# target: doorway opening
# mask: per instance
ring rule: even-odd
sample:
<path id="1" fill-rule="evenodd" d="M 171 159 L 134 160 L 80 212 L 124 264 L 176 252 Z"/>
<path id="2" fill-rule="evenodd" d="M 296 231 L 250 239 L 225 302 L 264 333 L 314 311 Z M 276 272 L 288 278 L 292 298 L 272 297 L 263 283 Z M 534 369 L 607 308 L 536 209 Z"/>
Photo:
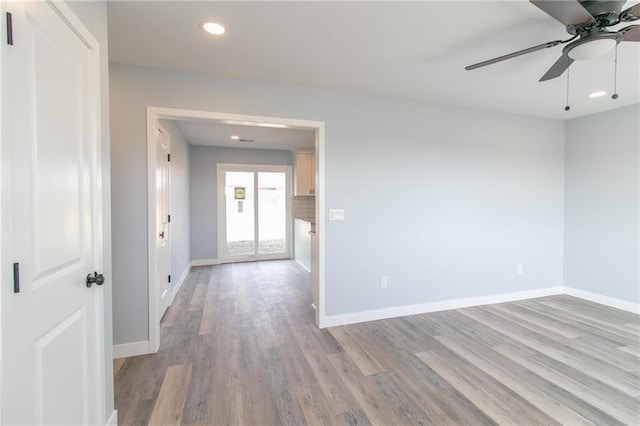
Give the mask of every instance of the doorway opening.
<path id="1" fill-rule="evenodd" d="M 214 112 L 187 110 L 157 107 L 147 107 L 148 201 L 148 258 L 149 348 L 148 353 L 154 353 L 158 351 L 160 343 L 160 324 L 158 314 L 162 307 L 159 301 L 159 293 L 163 290 L 157 286 L 158 263 L 159 259 L 156 248 L 156 231 L 158 225 L 155 213 L 157 176 L 156 177 L 155 133 L 160 120 L 184 121 L 227 124 L 232 123 L 249 127 L 254 126 L 298 129 L 312 131 L 315 139 L 314 147 L 315 159 L 315 200 L 316 224 L 313 250 L 317 258 L 312 269 L 311 283 L 314 300 L 316 325 L 322 329 L 325 323 L 324 264 L 324 213 L 325 208 L 324 179 L 324 122 L 274 117 L 255 116 Z M 247 260 L 258 260 L 258 256 L 277 258 L 291 257 L 291 236 L 287 235 L 285 239 L 286 255 L 281 255 L 276 240 L 282 239 L 277 235 L 261 234 L 259 229 L 278 229 L 260 222 L 260 214 L 256 214 L 255 201 L 260 202 L 260 187 L 263 192 L 271 194 L 276 200 L 279 189 L 267 180 L 262 186 L 258 175 L 258 183 L 253 187 L 254 195 L 254 230 L 253 243 L 249 242 L 252 238 L 243 239 L 237 236 L 235 238 L 253 247 L 256 258 Z M 235 197 L 235 186 L 242 187 L 234 184 L 234 193 L 232 201 L 236 201 L 234 208 L 247 209 L 248 184 L 245 188 L 245 199 L 240 208 Z M 220 261 L 226 261 L 221 242 L 217 240 Z M 286 231 L 291 233 L 292 225 L 287 225 Z M 276 220 L 267 215 L 263 220 Z M 292 177 L 287 180 L 291 189 Z M 290 207 L 286 215 L 292 216 Z M 262 206 L 262 210 L 268 210 L 268 206 Z M 248 251 L 242 255 L 251 256 Z M 263 248 L 260 254 L 261 240 Z M 265 200 L 271 196 L 265 195 Z M 218 239 L 222 233 L 218 233 Z"/>

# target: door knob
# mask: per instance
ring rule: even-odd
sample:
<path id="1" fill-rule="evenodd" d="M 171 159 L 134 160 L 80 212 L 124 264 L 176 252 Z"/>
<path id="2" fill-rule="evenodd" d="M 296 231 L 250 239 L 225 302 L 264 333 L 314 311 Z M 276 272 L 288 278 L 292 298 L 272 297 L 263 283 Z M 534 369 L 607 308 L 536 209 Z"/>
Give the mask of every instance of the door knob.
<path id="1" fill-rule="evenodd" d="M 160 238 L 164 239 L 164 236 L 165 234 L 163 230 L 159 235 Z"/>
<path id="2" fill-rule="evenodd" d="M 105 281 L 103 274 L 99 274 L 95 271 L 92 275 L 90 272 L 87 276 L 86 281 L 86 285 L 89 289 L 94 283 L 99 286 L 103 285 Z"/>

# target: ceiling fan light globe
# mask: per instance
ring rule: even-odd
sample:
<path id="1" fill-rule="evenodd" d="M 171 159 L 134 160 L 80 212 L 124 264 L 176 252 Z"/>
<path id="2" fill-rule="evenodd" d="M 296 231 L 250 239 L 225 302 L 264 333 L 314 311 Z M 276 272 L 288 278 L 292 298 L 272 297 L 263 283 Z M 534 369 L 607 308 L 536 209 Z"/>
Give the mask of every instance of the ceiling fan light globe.
<path id="1" fill-rule="evenodd" d="M 613 38 L 599 38 L 583 43 L 577 45 L 569 50 L 568 55 L 571 59 L 578 60 L 590 60 L 601 56 L 611 51 L 617 45 L 617 40 Z"/>

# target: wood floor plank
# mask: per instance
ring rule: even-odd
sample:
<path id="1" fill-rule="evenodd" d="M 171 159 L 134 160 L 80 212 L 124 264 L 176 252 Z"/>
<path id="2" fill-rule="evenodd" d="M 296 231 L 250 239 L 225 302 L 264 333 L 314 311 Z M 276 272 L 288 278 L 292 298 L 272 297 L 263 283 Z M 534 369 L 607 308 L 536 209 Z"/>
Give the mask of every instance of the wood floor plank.
<path id="1" fill-rule="evenodd" d="M 637 357 L 640 357 L 640 352 L 637 347 L 623 346 L 618 348 L 620 351 L 633 355 Z"/>
<path id="2" fill-rule="evenodd" d="M 371 424 L 368 419 L 364 413 L 361 409 L 357 409 L 352 412 L 348 412 L 343 414 L 336 419 L 336 425 L 355 426 L 370 426 Z"/>
<path id="3" fill-rule="evenodd" d="M 334 327 L 329 331 L 340 344 L 344 350 L 350 357 L 362 373 L 365 376 L 383 372 L 383 368 L 371 354 L 365 348 L 357 330 L 357 327 L 350 329 L 346 327 Z"/>
<path id="4" fill-rule="evenodd" d="M 542 300 L 537 302 L 538 303 L 569 314 L 573 318 L 592 324 L 596 324 L 602 327 L 609 328 L 613 328 L 626 333 L 630 333 L 636 336 L 640 336 L 640 324 L 635 322 L 631 323 L 623 322 L 619 323 L 611 321 L 611 319 L 591 315 L 587 312 L 581 312 L 573 310 L 566 310 L 564 304 L 551 300 Z"/>
<path id="5" fill-rule="evenodd" d="M 276 350 L 272 349 L 265 354 L 265 359 L 270 368 L 265 371 L 272 401 L 272 405 L 274 412 L 274 416 L 275 424 L 282 425 L 300 425 L 305 424 L 305 417 L 297 398 L 293 393 L 294 389 L 290 385 L 290 383 L 287 378 L 287 365 Z"/>
<path id="6" fill-rule="evenodd" d="M 597 332 L 605 334 L 612 338 L 623 339 L 621 341 L 638 342 L 638 335 L 636 330 L 627 330 L 606 321 L 602 321 L 588 316 L 565 309 L 559 309 L 548 304 L 538 303 L 534 301 L 521 301 L 520 303 L 527 307 L 550 314 L 555 318 L 560 319 L 567 323 L 574 324 L 577 328 L 583 332 L 587 330 L 591 332 Z"/>
<path id="7" fill-rule="evenodd" d="M 532 299 L 538 302 L 545 302 L 552 301 L 557 304 L 562 306 L 561 309 L 568 309 L 586 313 L 589 317 L 600 318 L 611 323 L 631 323 L 640 324 L 640 316 L 636 314 L 618 309 L 613 308 L 583 299 L 567 295 L 558 295 L 555 296 Z"/>
<path id="8" fill-rule="evenodd" d="M 203 302 L 203 306 L 199 331 L 200 335 L 214 334 L 218 323 L 216 320 L 216 311 L 220 305 L 219 294 L 221 268 L 213 268 L 211 274 L 207 287 L 207 290 L 205 298 Z"/>
<path id="9" fill-rule="evenodd" d="M 626 397 L 622 402 L 619 394 L 614 396 L 604 388 L 594 383 L 586 384 L 571 376 L 571 371 L 566 374 L 560 371 L 562 367 L 553 368 L 553 364 L 539 358 L 528 349 L 521 347 L 497 347 L 497 351 L 556 385 L 568 391 L 577 397 L 594 406 L 625 424 L 638 424 L 640 420 L 640 411 L 637 402 Z"/>
<path id="10" fill-rule="evenodd" d="M 243 417 L 245 424 L 250 425 L 269 424 L 275 424 L 272 407 L 273 402 L 271 398 L 267 381 L 267 377 L 264 371 L 254 368 L 242 371 L 241 380 L 241 393 L 243 412 Z"/>
<path id="11" fill-rule="evenodd" d="M 372 386 L 373 382 L 369 380 L 370 376 L 363 375 L 361 371 L 349 355 L 345 353 L 329 355 L 329 359 L 348 388 L 356 401 L 371 423 L 381 425 L 399 423 L 400 425 L 400 420 L 395 416 L 393 408 L 377 386 Z"/>
<path id="12" fill-rule="evenodd" d="M 431 421 L 428 415 L 405 391 L 394 379 L 389 373 L 380 373 L 371 377 L 386 399 L 393 407 L 398 414 L 398 418 L 405 424 L 429 424 Z"/>
<path id="13" fill-rule="evenodd" d="M 508 304 L 492 305 L 491 310 L 495 313 L 510 319 L 514 319 L 520 321 L 520 325 L 528 328 L 533 331 L 538 332 L 552 333 L 567 339 L 573 339 L 584 335 L 572 328 L 567 327 L 567 328 L 558 327 L 558 321 L 541 315 L 535 316 L 530 313 L 523 313 L 518 310 L 518 306 Z"/>
<path id="14" fill-rule="evenodd" d="M 562 404 L 556 392 L 545 391 L 535 376 L 534 378 L 526 368 L 515 368 L 503 359 L 501 355 L 490 348 L 479 348 L 463 336 L 447 336 L 437 336 L 436 339 L 444 344 L 478 368 L 515 392 L 524 399 L 530 402 L 561 424 L 573 425 L 590 424 L 597 424 L 582 416 L 576 411 Z"/>
<path id="15" fill-rule="evenodd" d="M 487 311 L 487 308 L 465 309 L 460 312 L 502 333 L 516 341 L 533 349 L 553 359 L 578 369 L 594 378 L 634 397 L 640 396 L 640 382 L 635 374 L 624 371 L 587 355 L 578 353 L 572 348 L 561 343 L 550 340 L 548 336 L 533 332 L 529 332 L 519 324 L 504 321 L 503 317 Z"/>
<path id="16" fill-rule="evenodd" d="M 167 368 L 161 388 L 149 420 L 149 425 L 180 425 L 182 417 L 183 408 L 187 394 L 187 390 L 191 377 L 192 364 L 185 364 L 171 366 Z"/>
<path id="17" fill-rule="evenodd" d="M 188 308 L 189 311 L 199 311 L 203 310 L 204 306 L 205 299 L 208 287 L 208 284 L 196 284 L 190 304 Z"/>
<path id="18" fill-rule="evenodd" d="M 396 341 L 395 334 L 376 326 L 377 322 L 360 325 L 373 331 L 368 342 L 368 347 L 372 354 L 382 360 L 385 367 L 396 383 L 401 384 L 402 391 L 420 407 L 423 412 L 429 419 L 428 423 L 441 425 L 450 424 L 488 424 L 492 421 L 468 400 L 460 397 L 455 389 L 416 357 L 414 353 L 409 353 L 403 350 L 400 342 Z M 440 353 L 446 353 L 450 351 L 436 340 L 430 337 L 427 340 L 431 349 Z M 454 359 L 447 357 L 448 361 L 457 368 L 467 363 L 460 357 Z"/>
<path id="19" fill-rule="evenodd" d="M 514 398 L 508 391 L 508 389 L 491 382 L 486 375 L 478 374 L 471 366 L 460 369 L 455 369 L 450 366 L 445 359 L 438 356 L 435 352 L 430 351 L 415 354 L 422 360 L 450 383 L 484 412 L 499 424 L 513 424 L 520 423 L 530 425 L 540 425 L 559 424 L 544 413 L 528 403 L 523 399 Z M 477 385 L 482 382 L 482 386 Z"/>
<path id="20" fill-rule="evenodd" d="M 568 296 L 553 296 L 523 301 L 389 319 L 320 330 L 314 323 L 315 313 L 311 305 L 310 274 L 292 260 L 230 264 L 193 268 L 161 323 L 161 345 L 157 354 L 126 358 L 114 363 L 116 406 L 120 425 L 168 424 L 269 426 L 318 424 L 327 425 L 487 425 L 505 423 L 516 425 L 543 424 L 640 424 L 640 399 L 637 382 L 640 377 L 640 342 L 637 337 L 639 316 Z M 190 365 L 190 372 L 177 370 Z M 180 392 L 166 391 L 178 387 Z"/>
<path id="21" fill-rule="evenodd" d="M 334 416 L 349 412 L 353 407 L 357 407 L 357 403 L 333 366 L 325 354 L 317 350 L 316 342 L 313 335 L 305 332 L 298 327 L 292 327 L 296 339 L 310 367 L 314 373 L 329 405 L 329 410 Z"/>
<path id="22" fill-rule="evenodd" d="M 322 425 L 330 426 L 334 423 L 333 416 L 329 408 L 329 405 L 326 397 L 319 384 L 315 384 L 308 387 L 299 387 L 295 393 L 298 397 L 298 401 L 302 409 L 307 425 L 317 426 Z"/>
<path id="23" fill-rule="evenodd" d="M 118 373 L 121 368 L 124 364 L 126 360 L 126 358 L 117 358 L 119 359 L 114 359 L 113 364 L 113 371 L 114 377 L 117 376 Z"/>
<path id="24" fill-rule="evenodd" d="M 244 424 L 244 417 L 241 384 L 239 366 L 239 356 L 238 341 L 232 337 L 218 338 L 218 348 L 216 351 L 216 356 L 215 369 L 213 373 L 211 392 L 207 404 L 208 409 L 206 418 L 217 424 L 230 425 Z"/>

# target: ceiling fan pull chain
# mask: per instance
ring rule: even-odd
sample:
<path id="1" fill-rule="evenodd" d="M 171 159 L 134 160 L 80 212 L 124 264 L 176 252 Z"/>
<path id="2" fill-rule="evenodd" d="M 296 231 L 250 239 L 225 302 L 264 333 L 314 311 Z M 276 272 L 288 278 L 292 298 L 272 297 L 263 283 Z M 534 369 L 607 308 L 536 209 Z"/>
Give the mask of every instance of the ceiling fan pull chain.
<path id="1" fill-rule="evenodd" d="M 618 46 L 616 45 L 615 49 L 614 70 L 614 92 L 611 97 L 614 101 L 615 100 L 620 96 L 617 94 L 617 73 L 618 53 Z"/>
<path id="2" fill-rule="evenodd" d="M 569 82 L 570 72 L 568 68 L 567 69 L 567 73 L 566 92 L 566 102 L 565 111 L 569 111 L 570 110 L 569 101 Z"/>

